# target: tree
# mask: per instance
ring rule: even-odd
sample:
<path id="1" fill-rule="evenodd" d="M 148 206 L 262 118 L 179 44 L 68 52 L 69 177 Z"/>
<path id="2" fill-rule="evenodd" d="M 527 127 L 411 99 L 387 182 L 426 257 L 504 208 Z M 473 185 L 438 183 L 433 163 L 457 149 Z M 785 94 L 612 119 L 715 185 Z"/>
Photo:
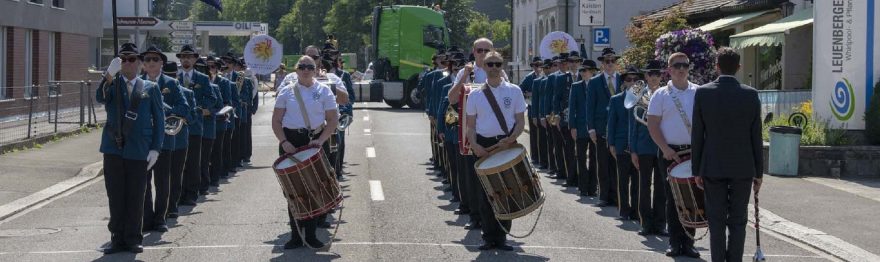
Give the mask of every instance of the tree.
<path id="1" fill-rule="evenodd" d="M 503 20 L 492 20 L 491 25 L 492 39 L 497 47 L 504 47 L 509 45 L 511 41 L 511 21 L 507 19 Z"/>
<path id="2" fill-rule="evenodd" d="M 330 11 L 324 20 L 324 32 L 331 34 L 337 39 L 338 45 L 337 49 L 343 52 L 351 52 L 363 55 L 364 47 L 370 45 L 370 40 L 373 6 L 372 1 L 350 0 L 340 0 L 333 5 Z M 359 66 L 366 66 L 366 61 L 361 61 L 364 59 L 358 59 Z"/>
<path id="3" fill-rule="evenodd" d="M 626 35 L 631 44 L 630 48 L 626 49 L 621 56 L 621 65 L 642 68 L 646 65 L 648 60 L 655 58 L 655 41 L 663 34 L 673 31 L 690 28 L 681 7 L 679 7 L 662 19 L 643 21 L 638 23 L 634 22 L 625 29 Z"/>
<path id="4" fill-rule="evenodd" d="M 441 6 L 445 13 L 444 15 L 449 33 L 450 41 L 453 46 L 457 46 L 466 50 L 470 49 L 472 43 L 476 38 L 468 37 L 467 30 L 471 21 L 469 21 L 479 13 L 473 10 L 474 0 L 448 0 L 442 2 Z"/>
<path id="5" fill-rule="evenodd" d="M 467 26 L 466 31 L 469 38 L 476 39 L 482 37 L 487 37 L 492 38 L 492 25 L 489 21 L 488 16 L 484 14 L 475 14 L 470 20 L 470 24 Z"/>

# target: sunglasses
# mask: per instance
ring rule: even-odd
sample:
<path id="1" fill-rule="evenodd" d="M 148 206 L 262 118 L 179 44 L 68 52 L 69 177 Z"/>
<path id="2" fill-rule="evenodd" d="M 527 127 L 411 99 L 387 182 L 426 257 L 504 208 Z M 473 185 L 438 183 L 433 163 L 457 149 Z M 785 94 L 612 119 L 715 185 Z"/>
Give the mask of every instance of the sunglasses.
<path id="1" fill-rule="evenodd" d="M 479 48 L 475 50 L 478 54 L 486 53 L 492 50 L 488 49 Z"/>
<path id="2" fill-rule="evenodd" d="M 624 82 L 634 82 L 640 79 L 637 78 L 635 77 L 628 77 L 624 79 Z"/>
<path id="3" fill-rule="evenodd" d="M 688 69 L 690 68 L 690 64 L 689 63 L 679 62 L 681 63 L 676 63 L 672 65 L 673 68 L 680 69 Z"/>
<path id="4" fill-rule="evenodd" d="M 312 64 L 299 64 L 297 67 L 298 70 L 301 70 L 314 71 L 316 67 Z"/>
<path id="5" fill-rule="evenodd" d="M 122 57 L 120 58 L 122 62 L 133 63 L 139 60 L 140 59 L 136 56 L 130 56 L 126 57 Z"/>
<path id="6" fill-rule="evenodd" d="M 162 61 L 161 57 L 153 56 L 146 56 L 148 57 L 144 57 L 143 61 L 146 62 L 158 62 Z"/>
<path id="7" fill-rule="evenodd" d="M 582 68 L 578 69 L 579 72 L 583 72 L 588 71 L 592 73 L 596 72 L 597 71 L 596 69 L 588 68 Z"/>
<path id="8" fill-rule="evenodd" d="M 606 59 L 602 61 L 604 62 L 602 63 L 607 64 L 612 64 L 616 63 L 616 59 Z"/>
<path id="9" fill-rule="evenodd" d="M 658 71 L 650 71 L 645 75 L 652 77 L 658 77 L 662 76 L 662 73 Z"/>
<path id="10" fill-rule="evenodd" d="M 486 66 L 490 68 L 495 67 L 499 68 L 502 67 L 503 63 L 501 62 L 486 62 Z"/>

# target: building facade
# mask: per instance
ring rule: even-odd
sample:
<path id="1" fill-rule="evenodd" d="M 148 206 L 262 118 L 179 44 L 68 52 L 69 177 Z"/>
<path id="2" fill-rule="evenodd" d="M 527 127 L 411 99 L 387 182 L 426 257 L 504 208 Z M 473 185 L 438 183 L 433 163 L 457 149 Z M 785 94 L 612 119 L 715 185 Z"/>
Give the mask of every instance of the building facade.
<path id="1" fill-rule="evenodd" d="M 46 95 L 46 86 L 52 81 L 79 81 L 89 78 L 87 69 L 95 63 L 97 55 L 97 40 L 101 35 L 101 15 L 102 11 L 101 0 L 79 0 L 75 1 L 53 0 L 0 0 L 0 118 L 27 113 L 28 100 L 35 99 Z"/>

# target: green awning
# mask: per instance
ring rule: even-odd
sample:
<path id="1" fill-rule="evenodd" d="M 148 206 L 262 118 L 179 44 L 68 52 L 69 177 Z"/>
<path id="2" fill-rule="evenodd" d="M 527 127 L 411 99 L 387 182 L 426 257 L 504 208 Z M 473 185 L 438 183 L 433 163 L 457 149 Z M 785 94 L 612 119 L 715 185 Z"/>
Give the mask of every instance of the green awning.
<path id="1" fill-rule="evenodd" d="M 813 8 L 808 8 L 798 11 L 790 16 L 768 24 L 730 37 L 730 46 L 736 49 L 740 49 L 752 46 L 773 46 L 785 44 L 785 35 L 792 29 L 813 23 Z"/>
<path id="2" fill-rule="evenodd" d="M 762 10 L 764 11 L 728 16 L 697 28 L 707 32 L 723 29 L 740 23 L 743 23 L 757 17 L 775 10 Z"/>

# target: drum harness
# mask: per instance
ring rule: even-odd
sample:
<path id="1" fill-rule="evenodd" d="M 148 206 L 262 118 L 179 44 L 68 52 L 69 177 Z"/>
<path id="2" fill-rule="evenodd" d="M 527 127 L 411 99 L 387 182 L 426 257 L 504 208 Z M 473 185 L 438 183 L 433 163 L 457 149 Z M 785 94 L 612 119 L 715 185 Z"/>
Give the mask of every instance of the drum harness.
<path id="1" fill-rule="evenodd" d="M 344 196 L 339 205 L 339 216 L 336 220 L 336 224 L 333 233 L 332 233 L 328 242 L 324 247 L 319 249 L 311 246 L 306 240 L 305 242 L 305 237 L 301 227 L 300 226 L 297 219 L 292 219 L 296 226 L 296 232 L 299 236 L 303 243 L 311 249 L 316 250 L 323 251 L 327 251 L 330 249 L 338 231 L 342 218 L 344 206 Z M 291 87 L 294 91 L 300 110 L 301 115 L 307 127 L 307 129 L 312 127 L 311 126 L 306 107 L 304 103 L 300 92 L 298 86 L 295 85 Z M 291 156 L 291 160 L 298 164 L 302 162 L 295 158 L 296 157 Z M 307 132 L 310 140 L 313 138 L 314 132 Z M 294 209 L 296 208 L 292 207 Z"/>
<path id="2" fill-rule="evenodd" d="M 492 109 L 501 128 L 509 138 L 512 132 L 507 127 L 506 121 L 501 112 L 496 99 L 487 81 L 483 86 L 485 97 Z M 497 217 L 495 219 L 501 229 L 509 236 L 520 239 L 530 236 L 534 231 L 542 215 L 544 205 L 542 204 L 539 209 L 538 214 L 530 230 L 525 235 L 514 235 L 498 221 Z M 530 161 L 526 154 L 523 161 Z M 490 197 L 489 193 L 484 191 L 488 199 Z M 498 148 L 498 152 L 504 148 Z M 496 211 L 494 206 L 492 206 L 494 212 Z M 482 183 L 483 180 L 477 179 Z M 519 204 L 514 201 L 514 204 Z M 485 185 L 483 185 L 483 186 L 485 190 Z"/>
<path id="3" fill-rule="evenodd" d="M 692 131 L 692 125 L 688 118 L 686 113 L 683 109 L 683 106 L 676 93 L 673 89 L 676 87 L 670 85 L 669 88 L 670 97 L 671 97 L 682 120 L 688 132 L 688 135 L 691 135 Z M 687 227 L 682 222 L 680 224 L 683 230 L 686 235 L 693 240 L 700 240 L 704 238 L 709 232 L 708 228 L 698 239 L 695 235 L 687 231 Z M 675 191 L 673 191 L 673 201 L 676 201 L 676 209 L 679 206 L 684 206 L 684 201 L 681 197 L 675 198 Z M 683 155 L 692 153 L 690 149 L 678 152 L 677 155 Z M 691 199 L 696 199 L 696 198 L 692 190 L 691 193 Z M 681 220 L 683 215 L 679 212 L 679 220 Z M 669 181 L 670 186 L 672 186 L 673 181 Z M 701 187 L 703 185 L 698 185 Z"/>

